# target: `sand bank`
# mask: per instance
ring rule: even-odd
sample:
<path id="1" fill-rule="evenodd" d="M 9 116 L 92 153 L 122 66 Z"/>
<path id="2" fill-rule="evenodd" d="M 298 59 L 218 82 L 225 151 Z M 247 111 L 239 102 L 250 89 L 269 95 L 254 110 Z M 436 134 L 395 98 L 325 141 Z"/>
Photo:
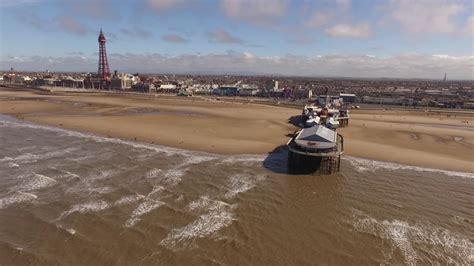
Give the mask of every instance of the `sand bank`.
<path id="1" fill-rule="evenodd" d="M 299 109 L 271 106 L 252 103 L 227 102 L 195 97 L 187 98 L 169 96 L 129 95 L 105 93 L 52 93 L 48 94 L 25 90 L 16 90 L 1 88 L 0 93 L 0 113 L 13 115 L 21 119 L 44 124 L 75 130 L 91 132 L 112 137 L 222 154 L 260 154 L 269 152 L 286 143 L 289 135 L 298 129 L 291 123 L 300 113 Z M 350 127 L 339 130 L 346 139 L 346 154 L 358 157 L 442 169 L 474 172 L 474 115 L 464 115 L 435 114 L 410 111 L 378 111 L 356 110 L 351 113 Z"/>

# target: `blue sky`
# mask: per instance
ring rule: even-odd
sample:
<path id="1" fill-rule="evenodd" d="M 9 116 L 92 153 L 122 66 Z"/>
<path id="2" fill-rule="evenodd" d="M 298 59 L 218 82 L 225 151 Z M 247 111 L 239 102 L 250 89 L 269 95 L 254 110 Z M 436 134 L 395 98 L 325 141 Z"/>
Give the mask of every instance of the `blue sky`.
<path id="1" fill-rule="evenodd" d="M 12 67 L 25 70 L 54 70 L 95 71 L 98 51 L 97 35 L 101 26 L 107 38 L 107 47 L 111 67 L 120 71 L 163 72 L 244 72 L 266 74 L 373 77 L 408 77 L 437 78 L 446 72 L 453 78 L 473 79 L 473 45 L 474 18 L 472 1 L 462 0 L 239 0 L 149 0 L 127 1 L 103 0 L 2 0 L 0 7 L 1 24 L 0 68 L 5 69 Z"/>

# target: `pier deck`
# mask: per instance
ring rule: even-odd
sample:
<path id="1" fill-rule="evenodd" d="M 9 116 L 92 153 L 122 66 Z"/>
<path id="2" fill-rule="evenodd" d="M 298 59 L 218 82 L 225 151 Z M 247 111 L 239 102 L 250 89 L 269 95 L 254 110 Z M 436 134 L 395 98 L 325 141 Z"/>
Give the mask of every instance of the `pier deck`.
<path id="1" fill-rule="evenodd" d="M 344 140 L 342 135 L 337 134 L 337 143 L 336 148 L 332 149 L 311 151 L 301 149 L 295 142 L 296 134 L 287 142 L 288 154 L 288 169 L 289 173 L 300 174 L 332 174 L 340 171 L 340 158 L 344 151 Z"/>

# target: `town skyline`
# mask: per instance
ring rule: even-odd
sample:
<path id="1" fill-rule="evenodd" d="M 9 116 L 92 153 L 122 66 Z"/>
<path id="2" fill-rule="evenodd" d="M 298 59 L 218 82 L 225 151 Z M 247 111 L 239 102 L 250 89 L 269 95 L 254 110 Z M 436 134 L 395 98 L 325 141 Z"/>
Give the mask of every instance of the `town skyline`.
<path id="1" fill-rule="evenodd" d="M 14 69 L 28 71 L 54 71 L 93 72 L 97 70 L 98 56 L 97 36 L 101 27 L 106 37 L 111 71 L 127 72 L 193 74 L 233 74 L 365 78 L 402 78 L 441 79 L 446 72 L 451 79 L 473 79 L 473 41 L 474 19 L 471 2 L 438 0 L 432 1 L 350 1 L 346 0 L 326 1 L 294 1 L 238 0 L 206 1 L 152 0 L 121 4 L 116 1 L 55 1 L 28 0 L 24 1 L 3 1 L 1 5 L 2 13 L 0 66 L 2 70 Z"/>

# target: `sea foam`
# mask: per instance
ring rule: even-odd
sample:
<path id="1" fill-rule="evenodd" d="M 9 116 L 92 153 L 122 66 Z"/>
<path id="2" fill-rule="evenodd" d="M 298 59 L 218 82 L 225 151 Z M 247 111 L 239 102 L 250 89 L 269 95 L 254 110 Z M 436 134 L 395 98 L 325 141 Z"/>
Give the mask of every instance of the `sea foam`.
<path id="1" fill-rule="evenodd" d="M 4 126 L 20 128 L 29 128 L 43 130 L 57 133 L 63 136 L 76 137 L 85 139 L 93 141 L 100 143 L 113 143 L 127 145 L 136 148 L 149 150 L 164 154 L 168 156 L 176 155 L 180 155 L 188 157 L 194 157 L 196 161 L 201 157 L 210 157 L 217 158 L 218 156 L 209 153 L 185 150 L 153 144 L 142 143 L 130 141 L 123 140 L 115 138 L 103 137 L 89 133 L 85 133 L 47 126 L 24 122 L 16 121 L 8 121 L 4 120 L 0 121 L 0 125 Z"/>
<path id="2" fill-rule="evenodd" d="M 163 179 L 162 180 L 163 183 L 170 186 L 174 186 L 180 183 L 182 179 L 182 178 L 189 170 L 191 165 L 214 160 L 217 157 L 213 156 L 189 156 L 184 159 L 184 161 L 176 165 L 171 168 L 164 171 L 162 175 Z"/>
<path id="3" fill-rule="evenodd" d="M 140 200 L 144 198 L 146 198 L 142 195 L 133 195 L 129 196 L 125 196 L 121 198 L 113 203 L 113 206 L 120 206 L 124 205 L 131 204 Z"/>
<path id="4" fill-rule="evenodd" d="M 451 176 L 465 178 L 474 178 L 474 173 L 464 172 L 451 171 L 436 169 L 413 166 L 394 163 L 366 159 L 348 156 L 344 156 L 343 159 L 347 161 L 360 172 L 369 171 L 374 171 L 383 169 L 390 170 L 407 170 L 420 172 L 424 172 L 441 173 L 447 176 Z"/>
<path id="5" fill-rule="evenodd" d="M 131 227 L 133 226 L 141 220 L 141 216 L 154 210 L 163 205 L 165 205 L 165 203 L 160 201 L 151 199 L 147 199 L 136 207 L 134 211 L 132 213 L 130 218 L 125 222 L 125 226 L 127 227 Z"/>
<path id="6" fill-rule="evenodd" d="M 31 163 L 39 161 L 56 157 L 61 157 L 65 155 L 78 150 L 80 148 L 67 148 L 69 149 L 55 150 L 39 154 L 31 153 L 25 153 L 17 156 L 13 158 L 7 157 L 3 158 L 9 161 L 13 161 L 21 163 Z"/>
<path id="7" fill-rule="evenodd" d="M 231 163 L 229 164 L 242 163 L 247 164 L 247 165 L 255 163 L 260 163 L 264 161 L 266 156 L 267 155 L 256 155 L 245 154 L 241 155 L 233 155 L 227 156 L 220 161 L 219 164 L 225 163 L 226 164 Z"/>
<path id="8" fill-rule="evenodd" d="M 230 205 L 225 202 L 217 200 L 214 200 L 209 197 L 209 195 L 203 195 L 205 196 L 200 196 L 200 198 L 196 200 L 189 203 L 188 206 L 188 210 L 191 211 L 204 211 L 209 210 L 223 206 L 227 206 Z"/>
<path id="9" fill-rule="evenodd" d="M 187 209 L 192 212 L 200 214 L 199 217 L 187 225 L 178 229 L 174 229 L 168 234 L 166 238 L 161 241 L 160 244 L 171 249 L 178 249 L 184 247 L 188 247 L 195 239 L 212 236 L 221 229 L 230 225 L 235 219 L 235 210 L 239 204 L 230 204 L 224 201 L 219 200 L 219 198 L 229 201 L 235 198 L 238 194 L 249 190 L 265 179 L 265 175 L 239 174 L 229 176 L 223 188 L 224 190 L 223 194 L 218 194 L 215 199 L 208 195 L 204 195 L 189 203 Z"/>
<path id="10" fill-rule="evenodd" d="M 236 207 L 236 205 L 229 205 L 218 201 L 214 201 L 208 205 L 208 211 L 189 224 L 179 229 L 174 229 L 168 234 L 166 238 L 161 241 L 160 245 L 173 249 L 181 246 L 186 247 L 195 239 L 210 236 L 216 232 L 232 223 L 235 215 L 233 211 Z"/>
<path id="11" fill-rule="evenodd" d="M 390 240 L 394 247 L 400 251 L 404 257 L 406 264 L 415 265 L 421 256 L 428 254 L 428 257 L 436 258 L 436 261 L 443 261 L 449 264 L 457 264 L 472 265 L 474 262 L 474 244 L 468 239 L 452 231 L 432 225 L 418 223 L 412 224 L 406 221 L 394 220 L 378 220 L 370 216 L 359 210 L 353 210 L 353 226 L 357 231 L 370 234 L 380 238 Z"/>
<path id="12" fill-rule="evenodd" d="M 236 174 L 229 177 L 227 182 L 226 185 L 227 192 L 224 194 L 224 198 L 230 199 L 234 197 L 238 194 L 247 191 L 252 188 L 258 183 L 264 180 L 266 176 L 262 175 L 240 174 Z"/>
<path id="13" fill-rule="evenodd" d="M 43 175 L 34 173 L 23 176 L 19 178 L 23 180 L 19 185 L 13 187 L 13 190 L 21 191 L 25 191 L 38 190 L 43 188 L 50 187 L 56 185 L 57 181 L 54 179 L 50 177 Z"/>
<path id="14" fill-rule="evenodd" d="M 20 165 L 15 163 L 9 162 L 8 161 L 7 167 L 10 168 L 18 168 L 19 166 Z"/>
<path id="15" fill-rule="evenodd" d="M 37 196 L 33 194 L 29 193 L 21 192 L 12 192 L 1 198 L 0 199 L 0 209 L 3 209 L 15 204 L 19 203 L 28 202 L 33 200 L 37 198 Z"/>
<path id="16" fill-rule="evenodd" d="M 93 201 L 81 204 L 78 204 L 73 206 L 67 211 L 62 213 L 58 219 L 59 220 L 63 219 L 68 216 L 74 213 L 82 213 L 80 214 L 91 212 L 96 212 L 101 211 L 107 209 L 111 207 L 107 202 L 101 200 L 99 201 Z"/>
<path id="17" fill-rule="evenodd" d="M 145 175 L 146 178 L 150 179 L 158 177 L 163 171 L 163 170 L 155 168 L 154 168 L 150 170 L 145 174 Z"/>

